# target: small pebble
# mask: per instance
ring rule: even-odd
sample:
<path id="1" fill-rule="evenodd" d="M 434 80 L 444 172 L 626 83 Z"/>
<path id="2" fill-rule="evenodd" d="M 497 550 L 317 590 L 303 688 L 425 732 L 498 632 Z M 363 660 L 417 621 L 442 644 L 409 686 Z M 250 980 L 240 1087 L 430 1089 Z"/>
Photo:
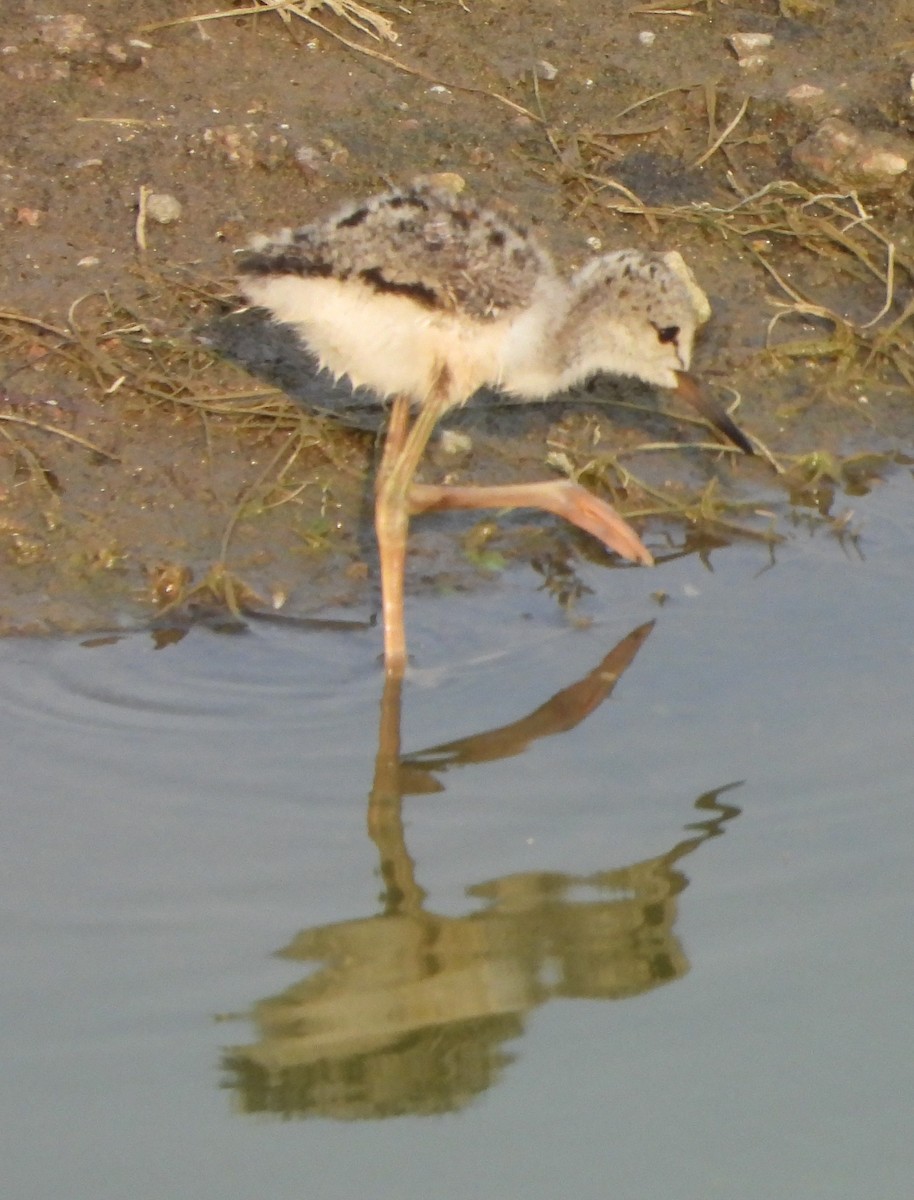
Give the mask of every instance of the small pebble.
<path id="1" fill-rule="evenodd" d="M 914 162 L 914 139 L 885 133 L 879 130 L 860 128 L 847 121 L 830 118 L 821 123 L 811 135 L 792 149 L 792 157 L 795 164 L 818 179 L 836 187 L 851 187 L 877 191 L 892 189 Z"/>
<path id="2" fill-rule="evenodd" d="M 169 224 L 180 220 L 183 210 L 181 202 L 174 196 L 168 193 L 150 193 L 146 199 L 146 214 L 149 219 L 163 225 Z"/>
<path id="3" fill-rule="evenodd" d="M 134 70 L 145 65 L 145 60 L 136 47 L 128 43 L 126 45 L 113 41 L 106 44 L 103 49 L 104 58 L 118 66 Z"/>
<path id="4" fill-rule="evenodd" d="M 730 35 L 728 41 L 738 57 L 758 53 L 771 47 L 774 39 L 771 34 L 752 32 L 743 32 Z"/>
<path id="5" fill-rule="evenodd" d="M 40 225 L 45 214 L 41 209 L 29 206 L 21 206 L 16 209 L 15 219 L 17 223 L 34 228 Z"/>
<path id="6" fill-rule="evenodd" d="M 789 89 L 786 93 L 787 99 L 796 104 L 803 104 L 816 101 L 825 95 L 825 89 L 819 86 L 807 83 L 800 83 Z"/>
<path id="7" fill-rule="evenodd" d="M 441 429 L 438 438 L 438 445 L 442 453 L 449 456 L 468 455 L 472 450 L 473 443 L 471 437 L 464 432 L 451 429 Z"/>
<path id="8" fill-rule="evenodd" d="M 38 28 L 38 40 L 51 47 L 54 52 L 63 55 L 84 53 L 98 50 L 100 38 L 85 16 L 72 13 L 65 13 L 39 16 L 35 18 Z"/>
<path id="9" fill-rule="evenodd" d="M 770 48 L 774 40 L 772 35 L 763 33 L 747 32 L 741 32 L 730 35 L 727 40 L 737 57 L 739 66 L 746 70 L 758 69 L 766 64 L 766 56 L 764 52 Z"/>
<path id="10" fill-rule="evenodd" d="M 299 170 L 308 180 L 313 181 L 322 175 L 325 163 L 322 156 L 318 150 L 312 146 L 302 145 L 295 149 L 293 157 L 296 166 Z"/>

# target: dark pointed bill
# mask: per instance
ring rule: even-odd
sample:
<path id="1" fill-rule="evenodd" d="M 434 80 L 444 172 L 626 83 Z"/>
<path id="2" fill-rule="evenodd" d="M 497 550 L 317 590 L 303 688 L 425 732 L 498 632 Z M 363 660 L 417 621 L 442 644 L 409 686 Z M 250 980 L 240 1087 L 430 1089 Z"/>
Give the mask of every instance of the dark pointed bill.
<path id="1" fill-rule="evenodd" d="M 688 403 L 702 416 L 712 424 L 735 445 L 748 455 L 754 455 L 755 452 L 749 439 L 735 423 L 724 409 L 708 397 L 695 377 L 685 371 L 676 371 L 677 381 L 675 394 Z"/>

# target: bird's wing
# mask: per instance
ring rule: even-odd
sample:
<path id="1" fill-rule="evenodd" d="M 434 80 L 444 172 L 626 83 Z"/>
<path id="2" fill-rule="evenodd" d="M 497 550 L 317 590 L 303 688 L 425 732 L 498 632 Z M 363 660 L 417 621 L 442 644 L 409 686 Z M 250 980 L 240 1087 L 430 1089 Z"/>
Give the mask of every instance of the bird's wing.
<path id="1" fill-rule="evenodd" d="M 538 281 L 556 274 L 551 258 L 535 237 L 520 225 L 441 188 L 418 183 L 407 189 L 389 192 L 349 206 L 329 218 L 260 245 L 241 261 L 242 275 L 293 274 L 315 277 L 356 278 L 380 292 L 404 294 L 431 310 L 459 312 L 480 320 L 507 316 L 528 306 Z"/>

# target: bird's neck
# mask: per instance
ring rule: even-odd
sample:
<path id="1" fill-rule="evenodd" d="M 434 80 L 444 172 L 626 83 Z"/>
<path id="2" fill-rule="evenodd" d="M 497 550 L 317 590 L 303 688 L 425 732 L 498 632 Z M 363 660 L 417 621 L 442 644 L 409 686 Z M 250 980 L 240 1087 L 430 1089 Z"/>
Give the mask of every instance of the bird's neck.
<path id="1" fill-rule="evenodd" d="M 543 399 L 570 385 L 564 381 L 569 365 L 566 332 L 572 300 L 570 289 L 559 279 L 551 279 L 533 303 L 513 321 L 507 332 L 502 349 L 500 387 L 510 394 L 529 399 Z"/>

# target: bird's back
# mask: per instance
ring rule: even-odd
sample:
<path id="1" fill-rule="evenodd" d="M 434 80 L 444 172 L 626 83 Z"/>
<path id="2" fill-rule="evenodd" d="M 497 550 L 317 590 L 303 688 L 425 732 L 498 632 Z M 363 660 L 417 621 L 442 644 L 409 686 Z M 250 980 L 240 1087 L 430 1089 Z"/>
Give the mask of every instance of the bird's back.
<path id="1" fill-rule="evenodd" d="M 382 295 L 398 295 L 409 299 L 428 312 L 450 313 L 484 322 L 510 316 L 530 305 L 537 282 L 556 275 L 550 256 L 525 228 L 444 188 L 419 181 L 408 188 L 381 194 L 359 203 L 350 204 L 327 219 L 258 244 L 241 259 L 241 279 L 282 275 L 358 282 Z"/>

